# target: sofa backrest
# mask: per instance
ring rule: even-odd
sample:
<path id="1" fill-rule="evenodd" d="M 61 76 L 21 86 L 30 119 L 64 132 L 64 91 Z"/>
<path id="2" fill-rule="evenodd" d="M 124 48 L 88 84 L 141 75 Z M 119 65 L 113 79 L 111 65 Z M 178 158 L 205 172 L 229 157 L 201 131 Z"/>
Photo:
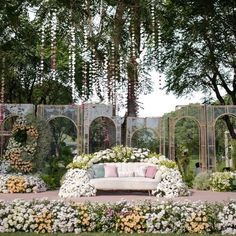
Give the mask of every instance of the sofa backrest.
<path id="1" fill-rule="evenodd" d="M 133 173 L 133 176 L 145 176 L 145 172 L 147 167 L 150 166 L 156 166 L 155 164 L 144 162 L 113 162 L 109 163 L 102 163 L 94 164 L 92 168 L 96 168 L 96 166 L 106 165 L 107 166 L 116 166 L 117 168 L 118 177 L 119 176 L 125 175 L 124 176 L 128 173 Z"/>

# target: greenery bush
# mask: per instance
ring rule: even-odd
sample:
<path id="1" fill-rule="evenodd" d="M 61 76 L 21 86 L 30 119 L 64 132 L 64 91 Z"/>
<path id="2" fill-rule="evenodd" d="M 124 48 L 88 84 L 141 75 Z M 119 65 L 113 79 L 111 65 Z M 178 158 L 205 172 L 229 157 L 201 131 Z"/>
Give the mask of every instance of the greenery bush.
<path id="1" fill-rule="evenodd" d="M 73 157 L 71 149 L 68 147 L 63 143 L 62 142 L 60 149 L 61 150 L 60 153 L 59 157 L 53 156 L 49 156 L 51 157 L 47 158 L 47 164 L 46 164 L 44 169 L 41 174 L 41 177 L 46 183 L 49 187 L 51 189 L 56 189 L 61 186 L 60 185 L 61 180 L 67 170 L 66 166 L 71 162 Z"/>
<path id="2" fill-rule="evenodd" d="M 222 192 L 225 191 L 231 191 L 233 186 L 232 185 L 233 180 L 233 176 L 232 172 L 215 172 L 211 174 L 210 182 L 210 186 L 211 190 L 216 191 Z"/>
<path id="3" fill-rule="evenodd" d="M 210 188 L 210 180 L 211 174 L 208 172 L 202 172 L 200 173 L 196 176 L 195 177 L 193 181 L 193 188 L 199 190 L 209 190 Z"/>

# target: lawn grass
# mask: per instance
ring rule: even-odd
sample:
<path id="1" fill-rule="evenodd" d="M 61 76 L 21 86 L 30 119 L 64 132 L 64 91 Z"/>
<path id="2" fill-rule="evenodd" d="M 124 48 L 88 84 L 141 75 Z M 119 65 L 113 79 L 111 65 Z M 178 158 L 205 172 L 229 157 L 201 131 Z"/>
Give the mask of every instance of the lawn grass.
<path id="1" fill-rule="evenodd" d="M 35 233 L 16 232 L 14 233 L 0 233 L 0 236 L 35 236 L 44 235 L 53 236 L 51 235 L 60 236 L 73 236 L 77 235 L 82 236 L 130 236 L 130 235 L 134 236 L 138 236 L 142 235 L 147 236 L 163 236 L 163 234 L 145 233 L 141 234 L 135 233 L 131 234 L 119 233 L 105 233 L 101 232 L 97 233 L 82 233 L 78 234 L 72 233 L 64 233 L 66 234 L 60 233 L 53 234 L 45 233 L 47 234 Z M 223 236 L 220 234 L 205 234 L 204 232 L 204 236 L 208 236 L 206 235 L 213 236 Z M 172 233 L 169 234 L 164 234 L 164 236 L 176 236 L 176 234 Z M 178 236 L 184 235 L 185 236 L 193 236 L 193 234 L 178 234 Z"/>

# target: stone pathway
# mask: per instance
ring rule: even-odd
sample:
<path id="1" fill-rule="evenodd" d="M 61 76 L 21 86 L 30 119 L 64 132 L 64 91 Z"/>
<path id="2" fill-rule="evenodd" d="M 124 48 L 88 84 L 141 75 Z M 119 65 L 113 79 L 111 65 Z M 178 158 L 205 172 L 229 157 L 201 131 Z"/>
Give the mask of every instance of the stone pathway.
<path id="1" fill-rule="evenodd" d="M 122 200 L 133 201 L 143 201 L 146 199 L 152 201 L 168 201 L 171 199 L 161 198 L 157 198 L 153 196 L 149 196 L 147 192 L 138 192 L 116 191 L 102 191 L 97 193 L 97 196 L 91 197 L 85 197 L 65 199 L 66 201 L 87 202 L 89 201 L 94 202 L 114 202 Z M 192 194 L 186 197 L 177 197 L 170 200 L 182 202 L 185 201 L 193 202 L 197 201 L 216 202 L 221 202 L 228 201 L 232 199 L 236 201 L 236 192 L 223 192 L 201 191 L 191 190 Z M 12 201 L 15 199 L 23 199 L 27 200 L 48 198 L 46 199 L 51 200 L 64 200 L 58 196 L 58 191 L 46 191 L 48 192 L 36 193 L 24 193 L 4 194 L 0 194 L 0 200 L 8 201 Z"/>

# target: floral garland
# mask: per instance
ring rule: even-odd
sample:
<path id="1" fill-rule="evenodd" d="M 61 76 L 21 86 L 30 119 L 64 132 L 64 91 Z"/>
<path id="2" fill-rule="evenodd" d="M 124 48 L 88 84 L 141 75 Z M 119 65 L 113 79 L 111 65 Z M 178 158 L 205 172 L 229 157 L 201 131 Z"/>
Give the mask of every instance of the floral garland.
<path id="1" fill-rule="evenodd" d="M 59 192 L 59 196 L 65 198 L 69 197 L 88 196 L 92 196 L 96 194 L 96 189 L 89 184 L 90 176 L 90 172 L 92 165 L 96 163 L 119 162 L 148 162 L 157 165 L 162 177 L 161 181 L 157 185 L 157 189 L 151 192 L 158 197 L 166 197 L 170 198 L 180 196 L 185 196 L 190 194 L 186 185 L 183 181 L 180 173 L 175 162 L 169 160 L 163 156 L 154 153 L 151 154 L 149 150 L 145 149 L 132 148 L 130 147 L 117 146 L 110 149 L 102 150 L 93 154 L 89 154 L 79 155 L 74 157 L 73 162 L 68 165 L 68 168 L 72 168 L 66 174 L 63 182 Z"/>
<path id="2" fill-rule="evenodd" d="M 37 144 L 37 142 L 39 135 L 37 128 L 31 125 L 26 124 L 26 123 L 21 117 L 14 125 L 12 131 L 12 137 L 10 138 L 4 158 L 5 159 L 10 163 L 11 168 L 17 171 L 24 173 L 28 173 L 32 171 L 33 169 L 33 165 L 32 161 L 36 152 Z"/>
<path id="3" fill-rule="evenodd" d="M 197 202 L 193 203 L 184 202 L 184 203 L 177 202 L 155 203 L 148 202 L 138 203 L 122 201 L 114 203 L 80 203 L 61 201 L 38 200 L 26 201 L 18 199 L 11 202 L 0 201 L 0 233 L 25 231 L 23 232 L 52 233 L 74 233 L 78 234 L 82 232 L 121 233 L 172 233 L 176 234 L 191 233 L 205 234 L 214 233 L 230 234 L 234 235 L 236 232 L 236 200 L 232 200 L 221 204 Z"/>
<path id="4" fill-rule="evenodd" d="M 19 193 L 42 192 L 47 190 L 46 184 L 37 176 L 32 175 L 10 174 L 0 174 L 0 193 Z"/>

